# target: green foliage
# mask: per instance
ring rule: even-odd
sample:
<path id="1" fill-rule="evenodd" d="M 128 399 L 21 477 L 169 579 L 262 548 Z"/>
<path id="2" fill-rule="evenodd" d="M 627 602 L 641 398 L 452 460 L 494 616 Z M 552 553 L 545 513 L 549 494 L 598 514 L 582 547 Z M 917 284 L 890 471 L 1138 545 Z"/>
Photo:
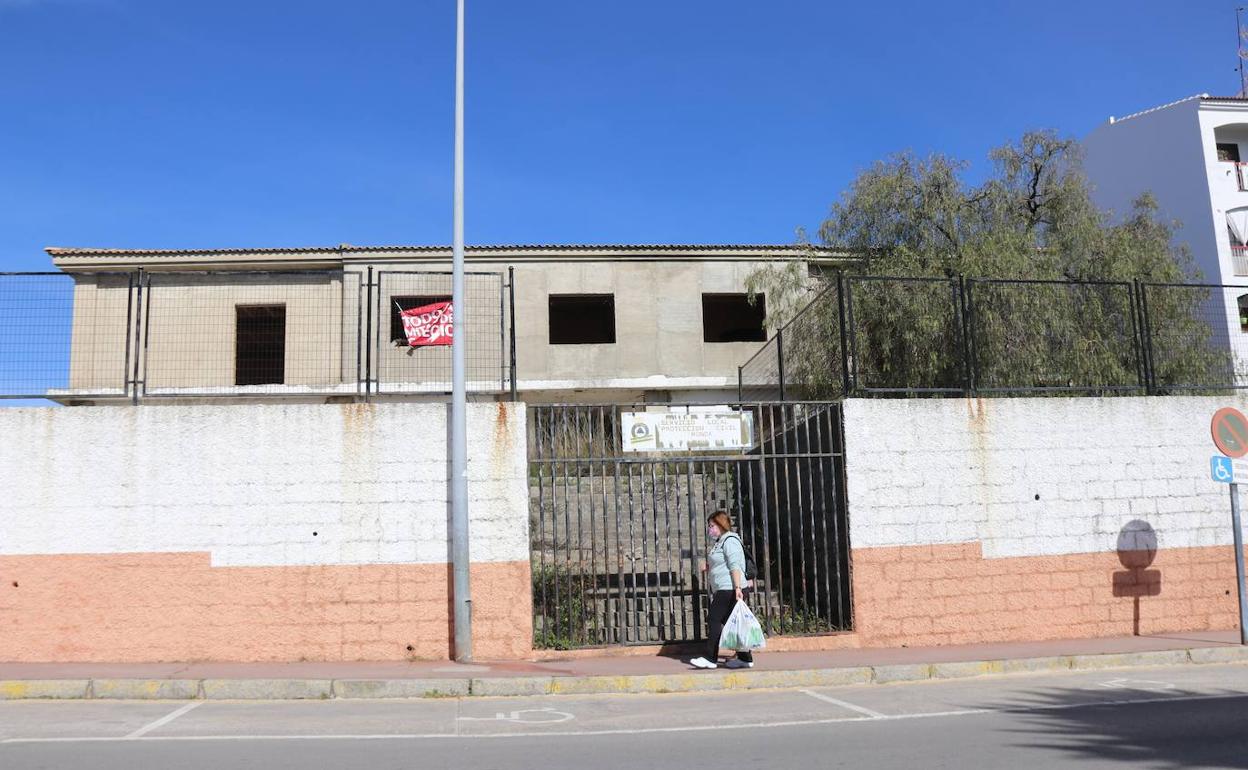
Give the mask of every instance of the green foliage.
<path id="1" fill-rule="evenodd" d="M 541 649 L 568 650 L 590 645 L 586 625 L 586 578 L 582 575 L 555 565 L 543 565 L 532 568 L 533 597 L 535 621 L 534 632 L 534 648 Z"/>
<path id="2" fill-rule="evenodd" d="M 836 631 L 830 621 L 820 616 L 819 611 L 796 606 L 784 608 L 772 618 L 769 622 L 765 621 L 767 636 L 776 636 L 814 634 L 824 634 L 831 633 Z"/>
<path id="3" fill-rule="evenodd" d="M 992 174 L 978 186 L 966 182 L 967 163 L 938 154 L 922 159 L 905 152 L 878 162 L 857 177 L 818 229 L 821 242 L 861 256 L 848 281 L 853 333 L 847 341 L 862 387 L 960 389 L 967 373 L 955 281 L 958 276 L 1030 280 L 1189 283 L 1201 280 L 1187 250 L 1171 243 L 1178 222 L 1164 222 L 1151 195 L 1143 194 L 1121 220 L 1093 205 L 1075 141 L 1041 130 L 991 152 Z M 1134 341 L 1132 294 L 1125 286 L 1017 284 L 988 284 L 971 282 L 971 339 L 980 387 L 1130 388 L 1138 383 L 1139 357 Z M 810 399 L 841 395 L 839 303 L 836 288 L 793 265 L 759 270 L 747 281 L 750 292 L 767 293 L 772 326 L 793 322 L 785 332 L 786 379 Z M 1159 351 L 1156 369 L 1160 384 L 1222 381 L 1230 364 L 1227 354 L 1211 344 L 1213 329 L 1201 316 L 1211 295 L 1207 289 L 1149 289 L 1150 332 Z M 910 283 L 861 280 L 867 276 L 896 276 L 917 279 Z"/>

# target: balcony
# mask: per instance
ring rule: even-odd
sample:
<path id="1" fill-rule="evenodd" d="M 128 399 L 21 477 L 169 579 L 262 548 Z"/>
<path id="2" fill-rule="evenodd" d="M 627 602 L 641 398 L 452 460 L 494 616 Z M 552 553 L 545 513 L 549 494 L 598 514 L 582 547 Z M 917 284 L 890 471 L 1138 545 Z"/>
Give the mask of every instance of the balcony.
<path id="1" fill-rule="evenodd" d="M 1248 246 L 1231 245 L 1233 271 L 1235 276 L 1248 276 Z"/>
<path id="2" fill-rule="evenodd" d="M 1248 164 L 1235 161 L 1220 161 L 1218 165 L 1218 170 L 1211 181 L 1215 194 L 1232 195 L 1242 192 L 1248 192 L 1248 169 L 1244 169 Z"/>

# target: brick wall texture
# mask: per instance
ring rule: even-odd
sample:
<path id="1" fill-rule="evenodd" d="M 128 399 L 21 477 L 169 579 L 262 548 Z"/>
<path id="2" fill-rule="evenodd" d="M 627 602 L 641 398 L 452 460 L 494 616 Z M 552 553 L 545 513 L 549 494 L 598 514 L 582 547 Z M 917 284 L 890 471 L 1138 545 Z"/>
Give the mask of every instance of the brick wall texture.
<path id="1" fill-rule="evenodd" d="M 1243 398 L 1153 398 L 853 400 L 846 405 L 847 466 L 856 625 L 860 644 L 889 646 L 1069 638 L 1230 628 L 1236 625 L 1235 573 L 1227 487 L 1209 479 L 1210 417 L 1220 405 L 1248 406 Z"/>

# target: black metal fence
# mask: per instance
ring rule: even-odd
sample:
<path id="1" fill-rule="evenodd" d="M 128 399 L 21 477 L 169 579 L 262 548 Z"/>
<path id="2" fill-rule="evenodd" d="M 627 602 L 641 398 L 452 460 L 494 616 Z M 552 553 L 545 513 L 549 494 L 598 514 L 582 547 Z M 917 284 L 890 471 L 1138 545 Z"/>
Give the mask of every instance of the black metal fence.
<path id="1" fill-rule="evenodd" d="M 818 399 L 876 395 L 1148 394 L 1219 391 L 1248 388 L 1248 285 L 932 278 L 916 278 L 838 275 L 739 369 L 739 399 Z"/>
<path id="2" fill-rule="evenodd" d="M 750 602 L 769 634 L 819 634 L 852 628 L 841 406 L 832 402 L 736 404 L 718 409 L 745 421 L 749 440 L 731 450 L 633 451 L 632 415 L 697 410 L 696 406 L 563 405 L 529 407 L 528 431 L 535 647 L 560 649 L 619 644 L 659 644 L 704 640 L 708 587 L 701 566 L 706 557 L 705 519 L 711 512 L 727 510 L 758 568 Z"/>
<path id="3" fill-rule="evenodd" d="M 399 317 L 400 311 L 451 299 L 452 273 L 446 272 L 410 271 L 379 271 L 377 275 L 376 315 L 381 327 L 373 337 L 375 345 L 369 356 L 377 392 L 387 394 L 438 391 L 449 391 L 451 387 L 451 346 L 410 347 Z M 502 273 L 470 272 L 465 274 L 466 330 L 466 368 L 469 390 L 506 390 L 509 374 L 506 355 L 506 285 Z"/>
<path id="4" fill-rule="evenodd" d="M 365 397 L 401 394 L 441 394 L 451 390 L 450 346 L 408 346 L 399 312 L 451 296 L 449 272 L 367 271 L 100 272 L 0 274 L 0 399 L 50 399 L 66 403 L 192 397 Z M 465 278 L 467 316 L 465 334 L 468 389 L 477 392 L 515 391 L 514 334 L 506 311 L 514 296 L 513 273 L 468 273 Z"/>

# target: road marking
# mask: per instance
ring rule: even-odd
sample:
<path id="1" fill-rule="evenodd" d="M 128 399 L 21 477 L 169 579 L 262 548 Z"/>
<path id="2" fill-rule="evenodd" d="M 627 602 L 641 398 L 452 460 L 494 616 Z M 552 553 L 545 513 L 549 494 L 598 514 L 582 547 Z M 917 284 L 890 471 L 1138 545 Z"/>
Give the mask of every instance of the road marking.
<path id="1" fill-rule="evenodd" d="M 543 708 L 521 710 L 509 712 L 499 712 L 493 717 L 456 717 L 461 721 L 499 721 L 528 724 L 555 724 L 569 721 L 575 718 L 573 714 L 547 707 Z M 524 717 L 525 714 L 537 714 L 546 715 L 553 718 L 532 718 Z"/>
<path id="2" fill-rule="evenodd" d="M 1027 713 L 1101 707 L 1208 701 L 1248 698 L 1248 693 L 1113 700 L 1034 707 L 1021 706 L 1000 708 L 972 709 L 884 716 L 879 718 L 850 717 L 737 724 L 719 724 L 694 726 L 574 731 L 552 731 L 459 735 L 447 733 L 401 734 L 253 735 L 179 736 L 146 736 L 141 738 L 77 737 L 45 738 L 12 738 L 0 741 L 0 745 L 55 743 L 108 743 L 132 741 L 146 742 L 277 741 L 339 740 L 348 741 L 459 739 L 463 740 L 524 738 L 579 737 L 758 729 L 899 721 L 1003 713 Z"/>
<path id="3" fill-rule="evenodd" d="M 130 740 L 139 739 L 150 732 L 168 724 L 197 707 L 202 705 L 202 701 L 187 704 L 125 736 L 124 740 Z"/>
<path id="4" fill-rule="evenodd" d="M 869 718 L 876 719 L 880 719 L 887 718 L 886 715 L 868 708 L 864 707 L 810 690 L 802 689 L 800 692 L 814 698 L 848 710 L 862 714 Z"/>
<path id="5" fill-rule="evenodd" d="M 1127 679 L 1116 679 L 1098 683 L 1097 687 L 1109 689 L 1130 689 L 1156 692 L 1175 689 L 1175 685 L 1172 683 L 1154 680 L 1147 680 Z"/>

